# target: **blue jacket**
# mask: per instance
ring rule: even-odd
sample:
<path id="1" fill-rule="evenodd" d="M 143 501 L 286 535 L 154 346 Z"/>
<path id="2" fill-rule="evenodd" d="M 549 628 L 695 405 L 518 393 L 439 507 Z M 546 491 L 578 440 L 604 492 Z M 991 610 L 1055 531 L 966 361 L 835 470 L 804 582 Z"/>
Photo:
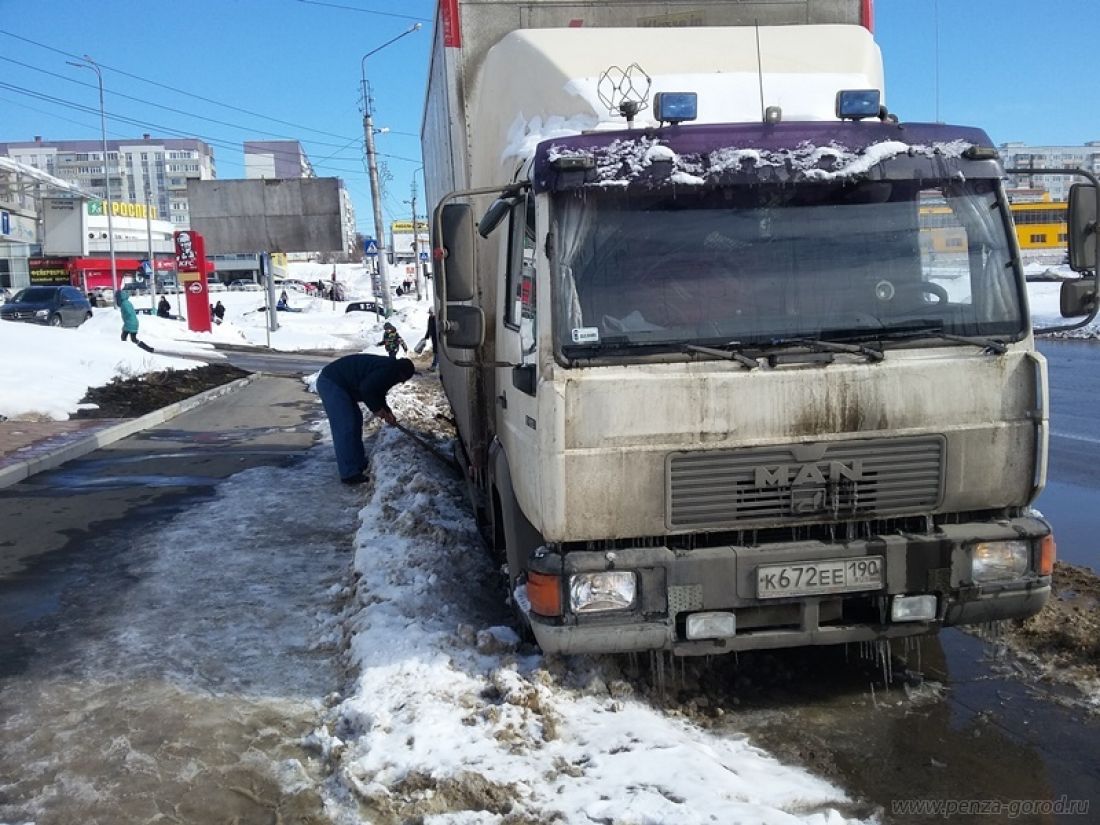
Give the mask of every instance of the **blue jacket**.
<path id="1" fill-rule="evenodd" d="M 139 328 L 138 318 L 130 300 L 128 292 L 125 289 L 119 292 L 119 298 L 118 302 L 123 320 L 123 332 L 130 333 L 137 333 Z"/>
<path id="2" fill-rule="evenodd" d="M 387 408 L 386 394 L 389 389 L 402 381 L 401 368 L 397 360 L 383 356 L 364 354 L 354 354 L 339 358 L 322 369 L 321 376 L 331 381 L 343 389 L 355 401 L 364 403 L 374 413 Z"/>

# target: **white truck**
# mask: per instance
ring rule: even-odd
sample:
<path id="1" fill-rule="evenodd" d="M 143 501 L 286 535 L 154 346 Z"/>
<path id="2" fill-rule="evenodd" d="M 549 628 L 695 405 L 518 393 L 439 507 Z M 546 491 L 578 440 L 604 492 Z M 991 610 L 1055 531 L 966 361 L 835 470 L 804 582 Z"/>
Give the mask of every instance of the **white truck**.
<path id="1" fill-rule="evenodd" d="M 546 652 L 668 651 L 680 655 L 890 639 L 1036 613 L 1048 598 L 1054 555 L 1051 528 L 1030 506 L 1045 483 L 1048 423 L 1046 366 L 1034 346 L 1025 286 L 996 153 L 987 135 L 975 128 L 900 122 L 884 107 L 882 59 L 870 31 L 870 0 L 761 0 L 757 2 L 440 0 L 422 133 L 427 195 L 433 214 L 442 381 L 458 425 L 457 450 L 487 538 L 500 561 L 517 612 Z M 1095 315 L 1095 240 L 1078 214 L 1082 278 L 1064 289 L 1063 313 Z"/>

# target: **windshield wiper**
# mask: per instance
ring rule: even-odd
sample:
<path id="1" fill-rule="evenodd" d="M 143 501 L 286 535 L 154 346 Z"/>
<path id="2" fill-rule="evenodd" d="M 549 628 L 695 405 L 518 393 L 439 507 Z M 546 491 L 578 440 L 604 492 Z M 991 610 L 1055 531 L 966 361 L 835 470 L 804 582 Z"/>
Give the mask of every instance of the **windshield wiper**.
<path id="1" fill-rule="evenodd" d="M 827 352 L 846 353 L 862 355 L 874 362 L 882 361 L 885 357 L 882 350 L 862 344 L 850 344 L 813 338 L 782 338 L 770 340 L 769 345 L 774 347 L 787 346 L 802 346 L 816 352 Z"/>
<path id="2" fill-rule="evenodd" d="M 668 341 L 650 341 L 638 340 L 626 335 L 615 335 L 602 338 L 596 341 L 562 344 L 562 353 L 572 359 L 588 360 L 613 354 L 624 354 L 629 351 L 630 355 L 644 354 L 648 352 L 676 349 L 676 342 Z"/>
<path id="3" fill-rule="evenodd" d="M 1002 341 L 996 339 L 979 336 L 966 336 L 947 333 L 938 328 L 930 328 L 918 330 L 907 329 L 885 330 L 880 333 L 881 337 L 895 340 L 902 339 L 911 339 L 930 338 L 967 344 L 979 347 L 987 352 L 1000 355 L 1008 351 L 1007 345 Z"/>
<path id="4" fill-rule="evenodd" d="M 703 354 L 734 361 L 750 370 L 759 367 L 759 362 L 744 355 L 738 349 L 723 349 L 715 347 L 686 343 L 683 346 L 686 351 Z M 741 345 L 736 342 L 732 342 L 724 346 L 731 347 L 737 347 Z"/>

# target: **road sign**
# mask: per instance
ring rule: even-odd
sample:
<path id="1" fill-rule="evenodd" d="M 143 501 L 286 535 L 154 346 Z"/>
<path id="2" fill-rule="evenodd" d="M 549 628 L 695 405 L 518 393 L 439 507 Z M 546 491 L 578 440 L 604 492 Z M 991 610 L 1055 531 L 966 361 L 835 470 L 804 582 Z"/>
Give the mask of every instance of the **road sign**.
<path id="1" fill-rule="evenodd" d="M 429 258 L 429 254 L 425 251 L 421 251 L 419 254 L 419 258 L 420 262 L 428 262 Z"/>
<path id="2" fill-rule="evenodd" d="M 374 257 L 378 255 L 378 248 L 377 244 L 373 238 L 366 238 L 364 242 L 365 255 L 368 256 Z"/>

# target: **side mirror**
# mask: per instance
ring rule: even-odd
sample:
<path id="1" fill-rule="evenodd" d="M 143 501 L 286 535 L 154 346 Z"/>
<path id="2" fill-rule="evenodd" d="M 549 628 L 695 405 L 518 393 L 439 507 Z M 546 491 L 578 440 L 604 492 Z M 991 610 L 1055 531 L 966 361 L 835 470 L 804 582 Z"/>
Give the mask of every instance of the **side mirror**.
<path id="1" fill-rule="evenodd" d="M 473 349 L 481 346 L 484 340 L 485 324 L 484 313 L 480 307 L 461 305 L 449 305 L 446 311 L 446 322 L 443 332 L 447 345 L 453 347 L 463 349 Z"/>
<path id="2" fill-rule="evenodd" d="M 1078 272 L 1095 269 L 1097 265 L 1097 245 L 1098 239 L 1096 189 L 1092 184 L 1074 184 L 1070 189 L 1067 214 L 1068 248 L 1071 269 Z"/>
<path id="3" fill-rule="evenodd" d="M 1093 277 L 1064 281 L 1061 286 L 1060 295 L 1060 311 L 1062 316 L 1068 318 L 1089 315 L 1094 309 L 1097 299 L 1097 278 Z"/>
<path id="4" fill-rule="evenodd" d="M 515 198 L 502 198 L 495 199 L 478 223 L 477 230 L 479 235 L 483 238 L 487 238 L 510 212 L 517 202 Z"/>
<path id="5" fill-rule="evenodd" d="M 442 239 L 441 244 L 445 251 L 446 298 L 447 303 L 473 300 L 475 293 L 474 285 L 475 261 L 473 214 L 470 205 L 457 203 L 443 205 L 440 219 Z"/>

